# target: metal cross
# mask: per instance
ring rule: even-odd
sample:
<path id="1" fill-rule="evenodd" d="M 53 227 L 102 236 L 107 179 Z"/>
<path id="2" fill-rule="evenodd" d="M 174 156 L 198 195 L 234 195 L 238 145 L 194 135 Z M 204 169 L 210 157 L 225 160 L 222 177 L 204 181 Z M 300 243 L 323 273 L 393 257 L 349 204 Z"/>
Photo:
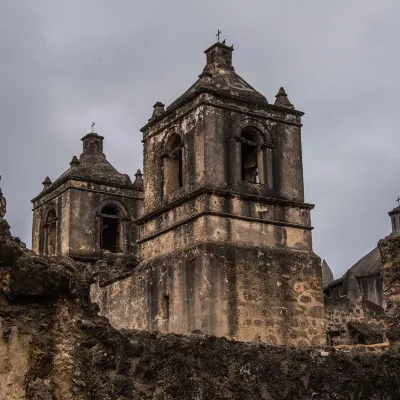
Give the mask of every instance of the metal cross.
<path id="1" fill-rule="evenodd" d="M 218 42 L 220 42 L 220 34 L 223 32 L 218 29 L 218 32 L 216 36 L 218 37 Z"/>
<path id="2" fill-rule="evenodd" d="M 399 197 L 395 200 L 398 202 L 398 203 L 400 207 L 400 197 Z"/>
<path id="3" fill-rule="evenodd" d="M 94 133 L 94 129 L 95 123 L 94 121 L 91 126 L 92 128 L 92 133 Z"/>

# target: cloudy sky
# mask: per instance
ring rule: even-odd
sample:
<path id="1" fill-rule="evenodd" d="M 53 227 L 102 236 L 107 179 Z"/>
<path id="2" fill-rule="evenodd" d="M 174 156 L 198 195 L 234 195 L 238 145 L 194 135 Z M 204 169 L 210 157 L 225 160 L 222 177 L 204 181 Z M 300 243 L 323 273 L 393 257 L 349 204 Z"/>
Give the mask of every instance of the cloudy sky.
<path id="1" fill-rule="evenodd" d="M 222 38 L 235 45 L 234 64 L 237 72 L 272 102 L 280 86 L 284 86 L 295 108 L 304 111 L 303 146 L 306 201 L 317 205 L 312 213 L 314 250 L 330 264 L 336 276 L 340 275 L 391 231 L 387 212 L 395 206 L 400 187 L 397 175 L 400 168 L 400 130 L 397 126 L 400 90 L 399 20 L 400 0 L 250 0 L 146 1 L 124 0 L 0 0 L 0 162 L 1 186 L 8 200 L 7 218 L 14 234 L 30 245 L 32 216 L 30 199 L 38 194 L 47 175 L 54 180 L 66 169 L 71 158 L 81 152 L 81 137 L 88 133 L 92 121 L 96 121 L 96 131 L 106 137 L 105 150 L 108 158 L 118 170 L 131 175 L 142 165 L 141 128 L 151 115 L 153 103 L 161 101 L 168 105 L 195 81 L 205 62 L 204 50 L 214 42 L 217 29 L 222 29 Z"/>

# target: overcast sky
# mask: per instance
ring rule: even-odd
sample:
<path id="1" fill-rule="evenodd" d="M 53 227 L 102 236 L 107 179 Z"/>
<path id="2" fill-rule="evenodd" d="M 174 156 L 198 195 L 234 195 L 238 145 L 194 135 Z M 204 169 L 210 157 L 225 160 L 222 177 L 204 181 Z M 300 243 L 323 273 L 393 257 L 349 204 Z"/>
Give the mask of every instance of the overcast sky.
<path id="1" fill-rule="evenodd" d="M 157 100 L 169 105 L 196 80 L 205 63 L 204 50 L 215 42 L 217 29 L 223 30 L 220 38 L 235 46 L 234 63 L 236 71 L 272 103 L 280 86 L 284 87 L 296 108 L 305 112 L 302 136 L 306 201 L 316 205 L 312 213 L 314 251 L 328 262 L 337 277 L 376 245 L 377 241 L 391 231 L 387 212 L 398 204 L 394 201 L 400 193 L 400 185 L 397 177 L 400 166 L 400 131 L 396 123 L 399 118 L 400 60 L 399 49 L 400 27 L 400 0 L 250 0 L 146 1 L 124 0 L 0 0 L 0 162 L 1 186 L 8 201 L 7 217 L 14 235 L 19 236 L 30 246 L 32 214 L 30 200 L 42 190 L 41 183 L 48 174 L 53 181 L 67 168 L 72 156 L 81 154 L 81 139 L 90 129 L 91 122 L 96 120 L 96 131 L 105 137 L 105 151 L 109 160 L 121 172 L 132 176 L 142 164 L 141 128 L 151 115 L 153 105 Z"/>

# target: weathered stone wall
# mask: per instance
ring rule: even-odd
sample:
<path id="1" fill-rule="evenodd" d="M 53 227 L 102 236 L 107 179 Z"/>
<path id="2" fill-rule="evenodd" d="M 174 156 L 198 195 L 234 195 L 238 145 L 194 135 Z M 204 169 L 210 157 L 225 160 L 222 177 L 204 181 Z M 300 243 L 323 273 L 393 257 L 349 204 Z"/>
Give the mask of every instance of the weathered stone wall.
<path id="1" fill-rule="evenodd" d="M 57 216 L 56 227 L 56 247 L 55 245 L 56 254 L 60 255 L 68 253 L 70 241 L 70 227 L 71 205 L 70 192 L 64 187 L 60 187 L 50 194 L 46 195 L 41 199 L 33 203 L 32 245 L 32 250 L 37 254 L 45 254 L 45 241 L 46 219 L 50 210 L 55 210 Z"/>
<path id="2" fill-rule="evenodd" d="M 200 187 L 204 186 L 205 161 L 204 156 L 204 135 L 201 134 L 203 125 L 202 123 L 204 116 L 203 107 L 199 107 L 190 113 L 186 114 L 193 105 L 191 104 L 179 111 L 179 114 L 173 113 L 170 119 L 161 122 L 150 131 L 144 135 L 144 171 L 145 175 L 144 180 L 145 185 L 144 212 L 147 213 L 151 212 L 163 205 L 167 201 L 171 201 L 191 192 Z M 169 138 L 175 134 L 179 134 L 184 144 L 182 151 L 183 157 L 183 187 L 167 196 L 163 194 L 163 172 L 164 162 L 163 155 L 166 151 L 166 145 Z"/>
<path id="3" fill-rule="evenodd" d="M 144 129 L 144 155 L 145 189 L 144 212 L 151 213 L 165 204 L 203 187 L 211 187 L 215 189 L 228 190 L 260 196 L 278 198 L 300 202 L 304 202 L 304 191 L 301 142 L 301 119 L 297 112 L 282 109 L 278 111 L 276 107 L 267 105 L 263 106 L 242 100 L 234 101 L 204 93 L 151 122 Z M 271 136 L 273 144 L 273 164 L 274 184 L 272 189 L 264 185 L 258 185 L 242 182 L 237 177 L 237 141 L 234 136 L 240 134 L 238 130 L 244 122 L 261 126 Z M 174 133 L 180 134 L 183 142 L 183 187 L 167 197 L 163 196 L 163 156 L 167 139 Z"/>
<path id="4" fill-rule="evenodd" d="M 100 219 L 99 214 L 102 207 L 107 204 L 114 204 L 123 212 L 120 232 L 121 238 L 120 243 L 125 254 L 137 254 L 137 228 L 134 222 L 140 213 L 141 193 L 133 189 L 87 181 L 80 181 L 72 179 L 34 201 L 34 211 L 32 231 L 32 249 L 37 254 L 43 254 L 45 222 L 47 214 L 50 209 L 55 209 L 57 216 L 56 254 L 65 255 L 84 260 L 90 261 L 100 257 Z"/>
<path id="5" fill-rule="evenodd" d="M 149 263 L 139 265 L 130 277 L 101 288 L 97 286 L 92 287 L 92 300 L 99 303 L 102 314 L 108 317 L 113 325 L 120 328 L 156 330 L 189 333 L 195 330 L 220 336 L 228 335 L 244 341 L 259 340 L 271 343 L 303 346 L 324 344 L 325 334 L 319 258 L 310 252 L 281 249 L 265 249 L 261 247 L 209 243 L 173 253 Z"/>
<path id="6" fill-rule="evenodd" d="M 225 242 L 229 245 L 233 244 L 269 248 L 279 247 L 297 250 L 306 251 L 310 250 L 311 244 L 311 233 L 309 230 L 290 226 L 283 227 L 278 225 L 265 223 L 261 221 L 222 218 L 217 215 L 209 215 L 205 213 L 189 219 L 181 224 L 173 226 L 173 229 L 166 229 L 162 234 L 151 236 L 144 238 L 140 241 L 140 256 L 143 261 L 148 261 L 170 253 L 175 249 L 183 250 L 199 243 L 218 243 Z"/>
<path id="7" fill-rule="evenodd" d="M 142 202 L 137 199 L 137 194 L 132 190 L 87 182 L 80 182 L 81 190 L 71 189 L 71 196 L 70 246 L 68 255 L 75 257 L 89 257 L 100 253 L 100 235 L 101 228 L 100 213 L 103 206 L 113 204 L 121 210 L 120 239 L 119 243 L 124 253 L 129 254 L 136 254 L 137 229 L 133 221 L 138 217 L 138 203 Z M 74 181 L 74 186 L 78 183 Z"/>
<path id="8" fill-rule="evenodd" d="M 351 327 L 348 323 L 359 323 L 364 324 L 377 332 L 382 332 L 382 340 L 384 329 L 384 315 L 383 308 L 367 300 L 361 299 L 357 302 L 353 301 L 347 297 L 339 298 L 325 298 L 325 311 L 327 338 L 327 342 L 331 345 L 348 344 L 357 344 L 354 337 L 351 332 Z"/>
<path id="9" fill-rule="evenodd" d="M 285 112 L 277 113 L 268 106 L 258 107 L 252 103 L 248 103 L 244 100 L 233 102 L 229 100 L 208 95 L 206 100 L 207 104 L 204 108 L 204 120 L 202 133 L 205 137 L 204 157 L 207 164 L 205 182 L 206 186 L 222 189 L 229 189 L 242 193 L 246 193 L 285 199 L 295 201 L 304 201 L 303 177 L 300 124 L 302 120 L 298 116 L 292 121 Z M 267 185 L 253 185 L 238 179 L 238 143 L 235 137 L 240 135 L 240 129 L 247 125 L 258 126 L 271 136 L 273 147 L 273 161 L 272 166 L 274 178 L 272 188 L 268 188 Z"/>
<path id="10" fill-rule="evenodd" d="M 384 298 L 383 306 L 385 310 L 385 321 L 387 328 L 387 335 L 390 341 L 396 344 L 400 349 L 400 236 L 390 236 L 382 240 L 379 241 L 378 246 L 380 252 L 382 263 L 381 273 L 383 286 Z"/>
<path id="11" fill-rule="evenodd" d="M 201 241 L 222 241 L 251 244 L 269 247 L 280 246 L 308 250 L 312 248 L 309 209 L 298 204 L 284 202 L 276 204 L 273 199 L 261 198 L 256 201 L 243 198 L 238 194 L 234 195 L 221 192 L 218 196 L 215 192 L 212 194 L 198 193 L 183 203 L 176 204 L 174 208 L 167 208 L 159 215 L 147 221 L 140 229 L 141 259 L 148 260 L 169 251 L 173 248 L 183 248 Z"/>
<path id="12" fill-rule="evenodd" d="M 31 339 L 30 335 L 19 332 L 16 326 L 4 328 L 0 324 L 0 399 L 17 400 L 25 398 L 25 380 L 28 370 L 29 354 L 31 350 Z"/>
<path id="13" fill-rule="evenodd" d="M 55 257 L 48 258 L 36 256 L 31 252 L 25 250 L 22 244 L 9 236 L 7 223 L 0 220 L 0 318 L 1 326 L 0 355 L 0 394 L 4 399 L 55 400 L 113 400 L 150 399 L 157 400 L 290 399 L 319 400 L 338 399 L 397 400 L 400 381 L 400 354 L 396 347 L 385 349 L 356 348 L 346 351 L 329 348 L 289 348 L 258 343 L 244 343 L 198 334 L 184 336 L 138 331 L 115 330 L 106 319 L 97 315 L 95 306 L 88 299 L 90 278 L 84 266 L 67 258 Z"/>

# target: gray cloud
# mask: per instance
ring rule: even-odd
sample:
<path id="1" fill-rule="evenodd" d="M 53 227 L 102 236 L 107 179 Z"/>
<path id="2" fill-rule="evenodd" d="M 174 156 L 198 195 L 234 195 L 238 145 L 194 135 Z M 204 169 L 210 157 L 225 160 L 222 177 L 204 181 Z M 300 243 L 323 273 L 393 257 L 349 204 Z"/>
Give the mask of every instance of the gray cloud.
<path id="1" fill-rule="evenodd" d="M 314 250 L 331 265 L 337 277 L 372 248 L 390 229 L 388 211 L 395 206 L 394 199 L 400 194 L 396 179 L 400 164 L 398 153 L 400 139 L 396 127 L 399 84 L 400 57 L 397 52 L 399 1 L 360 0 L 328 2 L 319 0 L 287 1 L 246 0 L 143 2 L 128 0 L 105 1 L 101 0 L 41 1 L 16 0 L 0 2 L 0 115 L 1 127 L 0 172 L 3 178 L 1 185 L 9 201 L 8 218 L 14 233 L 30 244 L 31 212 L 30 200 L 41 190 L 41 183 L 47 174 L 54 180 L 66 169 L 71 158 L 82 150 L 80 138 L 89 131 L 92 120 L 96 121 L 97 131 L 106 137 L 105 148 L 108 159 L 122 172 L 132 175 L 142 164 L 141 134 L 139 130 L 151 115 L 153 103 L 159 100 L 169 104 L 191 85 L 204 66 L 203 50 L 214 42 L 217 27 L 229 44 L 235 43 L 234 62 L 236 70 L 272 103 L 279 86 L 284 86 L 295 106 L 305 112 L 303 134 L 304 169 L 307 201 L 317 205 L 312 215 L 314 228 Z"/>

